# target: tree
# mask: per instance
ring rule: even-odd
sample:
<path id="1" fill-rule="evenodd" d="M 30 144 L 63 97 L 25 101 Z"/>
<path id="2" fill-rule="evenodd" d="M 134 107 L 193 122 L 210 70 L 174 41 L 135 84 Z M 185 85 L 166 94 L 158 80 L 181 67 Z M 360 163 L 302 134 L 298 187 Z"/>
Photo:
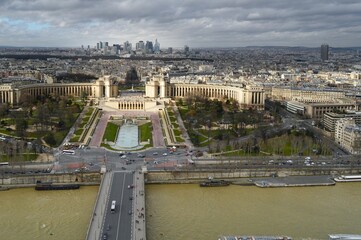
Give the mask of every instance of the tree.
<path id="1" fill-rule="evenodd" d="M 56 145 L 56 140 L 53 133 L 51 132 L 49 132 L 44 138 L 44 139 L 49 145 L 54 146 Z"/>
<path id="2" fill-rule="evenodd" d="M 16 135 L 19 137 L 25 137 L 26 133 L 26 129 L 28 128 L 28 122 L 27 120 L 28 118 L 25 111 L 15 111 L 11 113 L 14 120 L 15 124 Z"/>
<path id="3" fill-rule="evenodd" d="M 80 94 L 81 101 L 84 103 L 88 96 L 88 93 L 84 91 L 83 90 Z"/>
<path id="4" fill-rule="evenodd" d="M 140 78 L 139 80 L 138 74 L 135 67 L 132 66 L 130 69 L 130 70 L 127 71 L 125 79 L 125 83 L 126 85 L 137 84 L 140 82 Z"/>
<path id="5" fill-rule="evenodd" d="M 0 104 L 0 118 L 6 117 L 8 115 L 9 111 L 9 105 L 6 103 L 2 103 L 4 104 Z"/>

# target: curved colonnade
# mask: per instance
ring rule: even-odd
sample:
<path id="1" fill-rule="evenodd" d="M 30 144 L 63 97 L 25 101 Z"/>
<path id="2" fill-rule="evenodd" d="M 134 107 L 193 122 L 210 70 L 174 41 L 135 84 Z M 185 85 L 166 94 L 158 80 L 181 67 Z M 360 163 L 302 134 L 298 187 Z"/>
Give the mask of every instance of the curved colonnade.
<path id="1" fill-rule="evenodd" d="M 234 99 L 238 101 L 241 108 L 252 108 L 260 110 L 264 108 L 265 95 L 263 87 L 253 86 L 249 86 L 243 87 L 227 85 L 180 83 L 170 83 L 163 78 L 154 78 L 150 81 L 146 83 L 146 89 L 145 98 L 118 97 L 118 88 L 116 84 L 109 80 L 109 76 L 105 76 L 92 83 L 75 83 L 63 84 L 59 83 L 49 84 L 33 84 L 21 86 L 5 85 L 0 85 L 0 103 L 8 103 L 15 106 L 22 101 L 30 99 L 35 99 L 39 96 L 52 95 L 81 97 L 84 92 L 90 98 L 95 99 L 99 99 L 103 98 L 107 100 L 107 105 L 120 110 L 146 110 L 156 105 L 155 99 L 170 98 L 174 99 L 183 98 L 190 96 L 202 96 L 213 99 Z"/>
<path id="2" fill-rule="evenodd" d="M 118 90 L 117 86 L 109 80 L 109 77 L 104 77 L 92 83 L 74 83 L 64 84 L 60 83 L 48 84 L 32 84 L 20 86 L 12 85 L 0 85 L 0 103 L 7 103 L 11 105 L 18 105 L 22 101 L 26 100 L 35 99 L 39 96 L 53 95 L 64 96 L 69 96 L 80 97 L 83 93 L 90 98 L 105 98 L 114 97 L 118 95 Z"/>
<path id="3" fill-rule="evenodd" d="M 174 99 L 187 97 L 190 96 L 203 96 L 208 98 L 217 99 L 234 99 L 238 101 L 241 108 L 245 108 L 264 109 L 265 94 L 263 88 L 258 86 L 247 86 L 243 87 L 239 86 L 221 84 L 189 83 L 170 83 L 168 77 L 157 76 L 153 78 L 153 79 L 146 83 L 146 96 L 150 98 L 170 98 Z"/>

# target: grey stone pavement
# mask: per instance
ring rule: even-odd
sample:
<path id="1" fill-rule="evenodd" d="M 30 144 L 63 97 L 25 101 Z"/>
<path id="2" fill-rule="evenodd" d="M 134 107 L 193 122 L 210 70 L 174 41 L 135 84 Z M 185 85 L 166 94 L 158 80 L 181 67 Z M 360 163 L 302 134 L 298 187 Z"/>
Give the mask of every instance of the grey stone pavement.
<path id="1" fill-rule="evenodd" d="M 189 138 L 188 132 L 185 127 L 179 111 L 177 105 L 173 106 L 173 110 L 177 119 L 178 124 L 180 129 L 182 133 L 182 136 L 185 141 L 185 143 L 191 151 L 192 150 L 194 149 L 194 147 L 191 141 L 190 140 L 190 136 Z"/>
<path id="2" fill-rule="evenodd" d="M 153 147 L 157 148 L 158 147 L 165 147 L 165 143 L 163 137 L 162 129 L 159 117 L 157 113 L 151 112 L 139 112 L 133 111 L 135 112 L 116 111 L 108 109 L 103 109 L 104 111 L 97 125 L 91 127 L 95 127 L 95 131 L 94 132 L 91 140 L 89 146 L 94 147 L 100 147 L 105 130 L 110 116 L 122 115 L 127 117 L 146 116 L 150 117 L 152 123 L 153 129 L 153 135 L 152 133 L 153 141 Z M 92 132 L 92 129 L 89 129 L 89 132 Z"/>
<path id="3" fill-rule="evenodd" d="M 94 147 L 100 147 L 102 140 L 103 135 L 105 131 L 110 114 L 106 112 L 104 113 L 103 113 L 97 125 L 96 126 L 92 126 L 96 128 L 92 136 L 89 146 Z M 90 132 L 92 132 L 92 129 L 89 129 Z"/>
<path id="4" fill-rule="evenodd" d="M 134 175 L 134 190 L 133 194 L 135 195 L 134 198 L 135 199 L 133 207 L 133 220 L 132 218 L 133 224 L 132 222 L 133 230 L 133 240 L 146 240 L 146 229 L 145 208 L 145 201 L 144 180 L 144 174 L 140 172 L 137 171 Z"/>
<path id="5" fill-rule="evenodd" d="M 109 196 L 110 185 L 112 176 L 112 173 L 108 172 L 103 175 L 100 187 L 98 193 L 91 220 L 88 228 L 86 240 L 96 240 L 100 239 L 100 233 L 102 226 L 104 218 L 104 214 L 106 206 L 108 196 Z"/>

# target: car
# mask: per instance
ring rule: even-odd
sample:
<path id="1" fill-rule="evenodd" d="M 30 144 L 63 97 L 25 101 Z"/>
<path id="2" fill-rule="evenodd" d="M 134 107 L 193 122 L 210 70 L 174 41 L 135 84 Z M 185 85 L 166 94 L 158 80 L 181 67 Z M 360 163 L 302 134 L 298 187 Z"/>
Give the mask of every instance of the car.
<path id="1" fill-rule="evenodd" d="M 130 195 L 129 200 L 133 200 L 133 197 L 131 196 Z"/>
<path id="2" fill-rule="evenodd" d="M 106 233 L 104 233 L 102 238 L 103 240 L 107 240 L 108 238 L 108 234 Z"/>
<path id="3" fill-rule="evenodd" d="M 121 167 L 122 170 L 126 170 L 126 168 L 125 167 Z"/>
<path id="4" fill-rule="evenodd" d="M 169 155 L 166 153 L 161 154 L 164 156 L 165 156 Z"/>
<path id="5" fill-rule="evenodd" d="M 128 185 L 128 189 L 134 188 L 134 185 Z"/>
<path id="6" fill-rule="evenodd" d="M 124 159 L 128 156 L 124 155 L 123 155 L 119 158 Z"/>
<path id="7" fill-rule="evenodd" d="M 128 214 L 131 215 L 132 213 L 131 209 L 130 211 L 129 209 Z"/>
<path id="8" fill-rule="evenodd" d="M 153 152 L 153 155 L 158 155 L 158 152 Z"/>

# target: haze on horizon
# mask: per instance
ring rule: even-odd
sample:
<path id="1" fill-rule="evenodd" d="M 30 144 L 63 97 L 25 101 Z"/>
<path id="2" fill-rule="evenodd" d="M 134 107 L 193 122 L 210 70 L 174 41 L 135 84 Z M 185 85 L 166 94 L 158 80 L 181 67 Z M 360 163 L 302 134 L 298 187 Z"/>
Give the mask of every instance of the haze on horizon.
<path id="1" fill-rule="evenodd" d="M 163 0 L 64 0 L 60 1 L 48 0 L 0 0 L 0 46 L 68 47 L 78 47 L 82 45 L 89 45 L 93 47 L 98 41 L 107 41 L 111 44 L 128 41 L 134 44 L 141 40 L 154 42 L 156 38 L 161 44 L 161 48 L 168 47 L 182 47 L 186 45 L 193 47 L 233 47 L 256 46 L 295 46 L 318 47 L 323 43 L 327 43 L 333 47 L 353 47 L 360 46 L 361 38 L 361 1 L 355 0 L 245 0 L 199 0 L 195 1 Z"/>

